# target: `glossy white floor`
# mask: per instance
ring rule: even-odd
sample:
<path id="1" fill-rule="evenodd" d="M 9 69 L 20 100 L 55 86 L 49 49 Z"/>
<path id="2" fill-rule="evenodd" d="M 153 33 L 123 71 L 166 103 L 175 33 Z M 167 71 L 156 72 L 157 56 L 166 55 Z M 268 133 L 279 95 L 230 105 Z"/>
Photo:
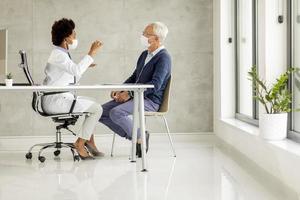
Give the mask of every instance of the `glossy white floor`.
<path id="1" fill-rule="evenodd" d="M 207 135 L 174 136 L 177 153 L 177 158 L 172 157 L 166 138 L 161 136 L 152 136 L 149 157 L 149 173 L 140 172 L 141 166 L 140 159 L 136 164 L 130 163 L 128 159 L 129 143 L 118 139 L 114 158 L 108 157 L 110 142 L 100 143 L 107 156 L 102 159 L 91 161 L 83 161 L 74 163 L 69 152 L 64 152 L 59 159 L 54 159 L 51 152 L 46 153 L 47 161 L 40 165 L 35 156 L 31 162 L 25 161 L 24 152 L 0 152 L 0 200 L 85 200 L 170 200 L 246 200 L 291 200 L 298 199 L 297 194 L 269 175 L 239 153 L 211 136 Z"/>

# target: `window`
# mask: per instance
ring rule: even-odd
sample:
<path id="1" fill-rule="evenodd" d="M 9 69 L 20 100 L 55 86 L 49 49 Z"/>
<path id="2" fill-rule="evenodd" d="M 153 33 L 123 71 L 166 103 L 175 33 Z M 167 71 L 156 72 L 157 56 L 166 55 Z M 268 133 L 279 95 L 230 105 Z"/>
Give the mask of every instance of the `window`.
<path id="1" fill-rule="evenodd" d="M 291 26 L 289 28 L 290 32 L 289 36 L 290 38 L 290 66 L 296 67 L 300 68 L 300 0 L 291 0 L 290 3 L 289 9 L 290 21 L 289 25 Z M 295 73 L 292 78 L 291 81 L 291 89 L 293 93 L 293 100 L 292 107 L 295 109 L 300 108 L 300 73 Z M 300 112 L 292 112 L 290 116 L 290 130 L 294 132 L 295 133 L 300 133 Z"/>
<path id="2" fill-rule="evenodd" d="M 254 91 L 253 85 L 248 79 L 248 73 L 253 66 L 256 66 L 256 4 L 256 0 L 236 0 L 235 2 L 236 32 L 235 36 L 236 36 L 236 96 L 237 103 L 236 108 L 236 117 L 244 121 L 254 124 L 258 124 L 257 120 L 257 104 L 255 99 L 253 99 Z"/>

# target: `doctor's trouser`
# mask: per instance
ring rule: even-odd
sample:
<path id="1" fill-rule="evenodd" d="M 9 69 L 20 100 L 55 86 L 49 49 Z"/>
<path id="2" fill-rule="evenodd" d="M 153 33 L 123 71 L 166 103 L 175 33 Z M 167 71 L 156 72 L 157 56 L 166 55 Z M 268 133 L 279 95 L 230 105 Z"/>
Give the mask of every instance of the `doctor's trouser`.
<path id="1" fill-rule="evenodd" d="M 89 112 L 89 114 L 84 116 L 86 117 L 84 118 L 81 126 L 77 134 L 78 137 L 87 140 L 89 140 L 94 131 L 96 125 L 99 119 L 102 114 L 102 109 L 101 105 L 94 102 L 93 102 L 88 109 L 83 112 Z M 76 112 L 75 108 L 74 111 L 75 112 Z M 75 107 L 76 109 L 76 106 Z"/>
<path id="2" fill-rule="evenodd" d="M 102 108 L 100 104 L 98 104 L 91 98 L 83 96 L 77 96 L 75 105 L 73 111 L 74 113 L 79 112 L 79 113 L 84 112 L 90 113 L 84 117 L 80 117 L 76 124 L 76 128 L 75 132 L 78 137 L 88 140 L 93 133 L 95 127 L 99 119 L 102 114 Z M 45 96 L 42 99 L 42 105 L 43 109 L 46 113 L 51 114 L 68 113 L 72 104 L 74 99 L 74 95 L 70 93 L 66 93 L 62 94 Z"/>

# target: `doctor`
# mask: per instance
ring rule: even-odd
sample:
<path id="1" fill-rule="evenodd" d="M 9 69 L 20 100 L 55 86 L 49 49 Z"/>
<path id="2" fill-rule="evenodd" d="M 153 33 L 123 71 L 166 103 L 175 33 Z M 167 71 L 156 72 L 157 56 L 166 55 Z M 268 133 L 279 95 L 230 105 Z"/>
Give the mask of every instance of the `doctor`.
<path id="1" fill-rule="evenodd" d="M 45 71 L 46 77 L 43 83 L 44 85 L 61 86 L 66 86 L 77 83 L 85 71 L 90 67 L 94 67 L 93 58 L 102 45 L 100 41 L 93 42 L 87 55 L 85 55 L 81 61 L 77 64 L 73 62 L 68 51 L 76 48 L 78 44 L 76 37 L 75 26 L 74 22 L 70 19 L 63 19 L 55 22 L 52 27 L 52 41 L 54 48 L 49 56 Z M 91 114 L 85 118 L 78 134 L 78 138 L 74 145 L 81 159 L 94 159 L 95 156 L 103 156 L 104 154 L 98 150 L 95 144 L 93 132 L 96 124 L 102 113 L 102 108 L 100 104 L 98 104 L 86 97 L 78 96 L 76 101 L 74 101 L 74 95 L 70 92 L 51 94 L 43 96 L 42 100 L 42 104 L 44 111 L 50 114 L 62 113 L 66 113 L 70 112 L 73 103 L 75 103 L 73 112 L 88 112 Z"/>

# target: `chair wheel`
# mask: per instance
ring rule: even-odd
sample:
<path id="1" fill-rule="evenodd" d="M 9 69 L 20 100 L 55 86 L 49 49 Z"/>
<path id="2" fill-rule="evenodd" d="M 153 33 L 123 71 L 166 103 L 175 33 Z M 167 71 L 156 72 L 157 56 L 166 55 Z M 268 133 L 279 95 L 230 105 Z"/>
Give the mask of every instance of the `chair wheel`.
<path id="1" fill-rule="evenodd" d="M 54 150 L 54 155 L 56 156 L 60 155 L 60 150 L 56 150 L 55 152 Z"/>
<path id="2" fill-rule="evenodd" d="M 31 159 L 32 157 L 32 153 L 30 151 L 28 154 L 27 152 L 25 156 L 26 158 L 27 159 Z"/>
<path id="3" fill-rule="evenodd" d="M 42 164 L 46 159 L 44 156 L 39 156 L 38 159 Z"/>
<path id="4" fill-rule="evenodd" d="M 73 160 L 74 158 L 74 162 L 77 161 L 79 162 L 80 161 L 80 157 L 78 155 L 74 155 Z"/>

